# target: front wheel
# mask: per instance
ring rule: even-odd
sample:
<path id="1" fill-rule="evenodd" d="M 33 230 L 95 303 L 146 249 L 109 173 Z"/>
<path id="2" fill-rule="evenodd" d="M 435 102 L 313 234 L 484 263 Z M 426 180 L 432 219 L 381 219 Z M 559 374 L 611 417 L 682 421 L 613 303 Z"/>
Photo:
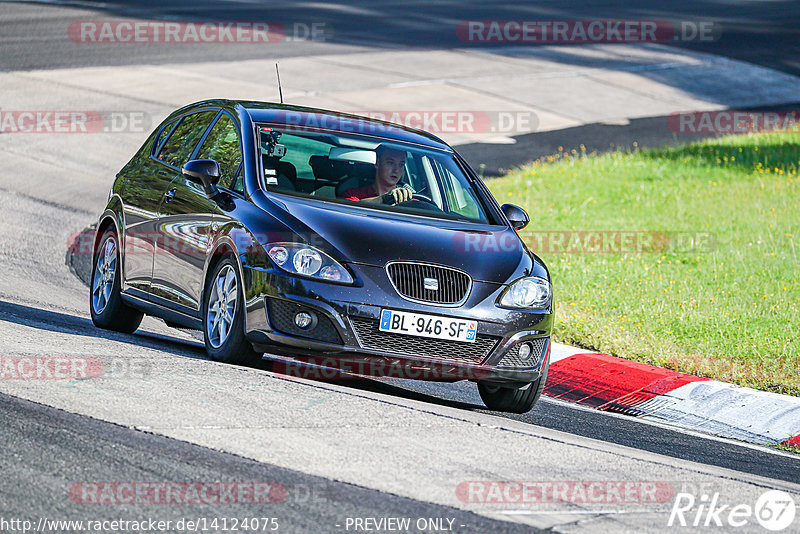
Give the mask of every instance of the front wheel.
<path id="1" fill-rule="evenodd" d="M 95 250 L 90 286 L 90 310 L 93 323 L 100 328 L 127 333 L 132 333 L 137 329 L 143 319 L 143 313 L 126 305 L 122 300 L 121 293 L 121 282 L 120 255 L 117 234 L 112 230 L 106 230 L 98 242 L 98 246 Z"/>
<path id="2" fill-rule="evenodd" d="M 261 355 L 254 351 L 251 344 L 246 340 L 244 333 L 244 301 L 242 288 L 234 261 L 230 258 L 226 258 L 219 262 L 207 282 L 204 294 L 203 314 L 204 318 L 204 338 L 207 351 L 212 360 L 238 365 L 253 366 L 261 360 Z"/>
<path id="3" fill-rule="evenodd" d="M 482 382 L 478 382 L 478 390 L 482 400 L 490 410 L 514 413 L 525 413 L 531 410 L 541 396 L 545 386 L 549 366 L 546 365 L 542 374 L 539 379 L 529 384 L 521 386 L 505 386 Z"/>

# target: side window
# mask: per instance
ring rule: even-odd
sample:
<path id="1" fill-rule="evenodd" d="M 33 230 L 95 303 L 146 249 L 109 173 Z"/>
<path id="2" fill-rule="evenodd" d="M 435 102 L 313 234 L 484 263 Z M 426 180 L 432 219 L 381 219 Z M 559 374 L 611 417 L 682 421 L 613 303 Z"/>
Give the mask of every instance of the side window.
<path id="1" fill-rule="evenodd" d="M 235 191 L 243 194 L 244 192 L 243 177 L 243 173 L 242 166 L 240 166 L 236 174 L 233 185 L 231 189 Z"/>
<path id="2" fill-rule="evenodd" d="M 219 185 L 239 192 L 243 192 L 240 182 L 236 180 L 239 167 L 242 161 L 241 143 L 235 123 L 228 115 L 223 114 L 212 128 L 202 145 L 197 155 L 197 159 L 214 159 L 219 163 L 221 173 Z"/>
<path id="3" fill-rule="evenodd" d="M 159 149 L 168 135 L 176 124 L 176 120 L 174 120 L 164 126 L 159 133 L 152 147 L 152 153 L 157 154 Z"/>
<path id="4" fill-rule="evenodd" d="M 280 139 L 280 143 L 286 147 L 286 153 L 280 161 L 292 164 L 296 170 L 297 178 L 301 180 L 314 180 L 315 176 L 309 161 L 310 157 L 314 155 L 322 155 L 327 156 L 332 144 L 289 134 L 283 134 Z"/>
<path id="5" fill-rule="evenodd" d="M 450 211 L 471 219 L 486 222 L 479 207 L 479 203 L 473 191 L 466 183 L 462 183 L 463 178 L 456 178 L 452 172 L 439 162 L 437 162 L 436 166 L 442 181 L 443 189 Z"/>
<path id="6" fill-rule="evenodd" d="M 216 115 L 218 111 L 204 111 L 184 117 L 161 148 L 157 157 L 164 162 L 179 168 L 188 160 L 198 141 L 202 136 L 211 121 Z"/>

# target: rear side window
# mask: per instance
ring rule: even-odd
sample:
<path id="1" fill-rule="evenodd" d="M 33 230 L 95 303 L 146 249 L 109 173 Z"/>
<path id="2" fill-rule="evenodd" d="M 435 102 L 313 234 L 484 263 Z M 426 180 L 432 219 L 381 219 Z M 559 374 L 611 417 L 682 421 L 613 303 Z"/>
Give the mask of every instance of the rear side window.
<path id="1" fill-rule="evenodd" d="M 158 153 L 159 149 L 163 143 L 169 133 L 171 132 L 177 121 L 172 121 L 167 124 L 160 130 L 153 146 L 153 153 Z"/>
<path id="2" fill-rule="evenodd" d="M 161 148 L 157 157 L 164 162 L 179 168 L 187 162 L 197 143 L 207 128 L 212 119 L 217 115 L 217 111 L 204 111 L 184 117 Z"/>
<path id="3" fill-rule="evenodd" d="M 203 143 L 197 155 L 197 159 L 212 159 L 217 161 L 220 166 L 221 175 L 219 183 L 224 187 L 241 192 L 241 184 L 237 184 L 236 175 L 242 160 L 241 144 L 237 128 L 233 120 L 228 115 L 223 114 L 212 128 Z"/>

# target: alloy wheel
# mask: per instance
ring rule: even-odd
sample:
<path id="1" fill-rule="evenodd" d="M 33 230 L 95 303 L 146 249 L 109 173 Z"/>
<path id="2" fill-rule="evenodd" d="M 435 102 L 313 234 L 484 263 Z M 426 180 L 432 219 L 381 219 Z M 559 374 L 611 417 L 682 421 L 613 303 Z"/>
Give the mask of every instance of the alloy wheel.
<path id="1" fill-rule="evenodd" d="M 211 293 L 209 297 L 206 319 L 206 328 L 209 343 L 215 348 L 219 348 L 227 339 L 233 325 L 238 289 L 236 274 L 233 268 L 229 265 L 225 265 L 218 273 L 211 288 Z"/>
<path id="2" fill-rule="evenodd" d="M 112 291 L 116 273 L 117 261 L 117 247 L 115 237 L 110 235 L 106 239 L 100 247 L 96 264 L 92 290 L 92 305 L 96 314 L 101 314 L 108 304 Z"/>

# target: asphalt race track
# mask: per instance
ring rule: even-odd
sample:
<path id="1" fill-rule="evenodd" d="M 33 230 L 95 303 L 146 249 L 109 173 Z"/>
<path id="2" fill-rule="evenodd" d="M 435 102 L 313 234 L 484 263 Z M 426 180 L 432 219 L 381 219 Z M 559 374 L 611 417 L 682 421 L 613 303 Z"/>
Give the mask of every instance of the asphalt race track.
<path id="1" fill-rule="evenodd" d="M 676 44 L 794 73 L 800 72 L 800 12 L 797 1 L 765 2 L 689 0 L 666 2 L 652 0 L 630 3 L 581 0 L 576 2 L 472 1 L 434 3 L 415 0 L 395 0 L 378 4 L 366 0 L 326 3 L 269 2 L 264 9 L 253 2 L 230 0 L 221 2 L 206 0 L 188 4 L 176 0 L 127 2 L 121 1 L 90 2 L 66 0 L 40 3 L 64 6 L 60 9 L 43 9 L 35 2 L 13 8 L 15 15 L 4 26 L 3 51 L 0 66 L 3 70 L 78 66 L 245 59 L 263 56 L 259 45 L 246 45 L 234 48 L 210 45 L 201 47 L 137 46 L 133 54 L 128 47 L 114 49 L 82 49 L 80 54 L 68 54 L 62 49 L 48 46 L 48 38 L 63 35 L 64 27 L 81 18 L 75 16 L 77 9 L 88 8 L 105 17 L 146 18 L 169 20 L 275 21 L 284 25 L 321 23 L 326 41 L 353 46 L 353 52 L 368 47 L 399 48 L 448 48 L 466 45 L 452 31 L 453 25 L 466 20 L 560 20 L 599 19 L 685 21 L 695 23 L 706 21 L 714 24 L 714 39 Z M 269 53 L 276 58 L 317 53 L 325 47 L 320 43 L 288 41 L 274 44 Z"/>
<path id="2" fill-rule="evenodd" d="M 797 455 L 691 433 L 544 399 L 529 414 L 514 416 L 486 411 L 472 383 L 443 384 L 390 380 L 305 381 L 275 373 L 267 360 L 256 370 L 211 363 L 196 336 L 147 317 L 138 332 L 130 336 L 95 329 L 89 317 L 87 288 L 63 263 L 69 237 L 95 220 L 112 177 L 92 175 L 111 156 L 77 139 L 49 147 L 46 135 L 30 140 L 0 134 L 4 168 L 0 176 L 0 254 L 4 271 L 0 279 L 0 357 L 83 357 L 113 371 L 95 380 L 0 380 L 0 519 L 86 519 L 277 518 L 278 532 L 357 532 L 353 518 L 403 517 L 432 520 L 413 532 L 434 531 L 439 523 L 457 532 L 526 532 L 536 530 L 633 532 L 666 530 L 672 501 L 596 505 L 545 503 L 524 512 L 517 503 L 475 505 L 458 497 L 459 483 L 472 480 L 565 480 L 662 481 L 677 491 L 717 493 L 726 504 L 752 503 L 768 488 L 800 495 L 800 459 Z M 23 70 L 248 59 L 264 56 L 257 47 L 191 47 L 148 45 L 128 47 L 53 47 L 51 39 L 81 18 L 148 17 L 170 20 L 230 20 L 323 21 L 339 53 L 377 48 L 446 48 L 464 45 L 442 29 L 460 20 L 595 17 L 718 21 L 724 42 L 678 44 L 800 75 L 800 9 L 797 2 L 656 2 L 651 0 L 614 7 L 587 1 L 572 3 L 485 2 L 441 3 L 434 7 L 411 1 L 330 3 L 274 2 L 266 12 L 250 2 L 102 2 L 39 2 L 0 4 L 0 73 Z M 76 484 L 102 482 L 266 482 L 279 489 L 272 504 L 88 504 L 70 493 Z M 328 42 L 299 41 L 276 44 L 269 52 L 275 58 L 325 54 Z M 52 109 L 80 107 L 80 103 L 62 100 L 56 87 L 43 105 Z M 740 531 L 760 531 L 754 520 Z"/>

